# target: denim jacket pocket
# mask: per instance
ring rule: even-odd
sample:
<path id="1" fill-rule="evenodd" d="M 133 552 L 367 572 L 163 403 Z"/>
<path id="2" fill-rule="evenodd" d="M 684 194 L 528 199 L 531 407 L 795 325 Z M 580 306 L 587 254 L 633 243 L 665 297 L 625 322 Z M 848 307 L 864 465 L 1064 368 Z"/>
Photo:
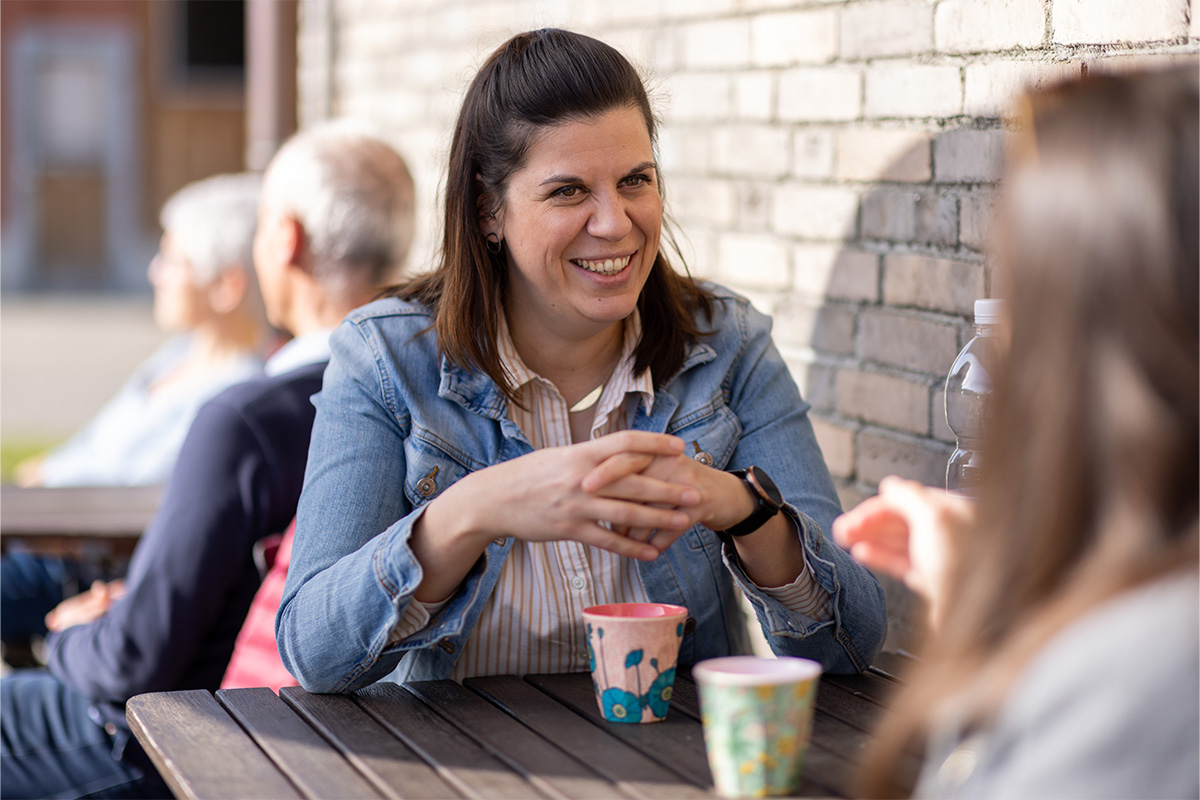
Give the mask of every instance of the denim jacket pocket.
<path id="1" fill-rule="evenodd" d="M 684 439 L 686 454 L 715 469 L 723 469 L 728 465 L 741 438 L 742 428 L 740 421 L 718 393 L 710 404 L 673 419 L 666 432 Z M 713 536 L 700 526 L 694 526 L 683 537 L 692 550 L 706 550 L 705 536 Z"/>
<path id="2" fill-rule="evenodd" d="M 405 454 L 407 465 L 404 489 L 407 498 L 413 509 L 420 507 L 440 494 L 447 488 L 470 472 L 459 460 L 453 457 L 436 437 L 415 426 L 405 443 Z"/>

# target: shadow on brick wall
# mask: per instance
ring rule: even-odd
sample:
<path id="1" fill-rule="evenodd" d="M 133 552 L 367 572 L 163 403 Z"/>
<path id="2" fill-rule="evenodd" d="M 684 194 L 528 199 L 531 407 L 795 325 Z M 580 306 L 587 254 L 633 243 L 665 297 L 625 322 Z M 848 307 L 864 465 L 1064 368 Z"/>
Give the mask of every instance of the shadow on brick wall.
<path id="1" fill-rule="evenodd" d="M 973 300 L 989 296 L 989 271 L 983 257 L 1003 148 L 998 119 L 976 119 L 959 128 L 932 133 L 885 130 L 852 130 L 840 138 L 836 170 L 844 186 L 858 189 L 857 211 L 834 246 L 798 244 L 793 266 L 797 291 L 774 310 L 786 330 L 807 330 L 807 341 L 797 343 L 813 354 L 798 375 L 812 408 L 813 423 L 845 509 L 874 494 L 880 478 L 893 473 L 934 486 L 944 486 L 946 461 L 955 441 L 944 417 L 944 378 L 959 349 L 973 334 Z M 912 649 L 924 629 L 925 605 L 898 580 L 880 575 L 889 606 L 888 649 Z M 879 149 L 898 143 L 889 159 L 880 160 Z"/>

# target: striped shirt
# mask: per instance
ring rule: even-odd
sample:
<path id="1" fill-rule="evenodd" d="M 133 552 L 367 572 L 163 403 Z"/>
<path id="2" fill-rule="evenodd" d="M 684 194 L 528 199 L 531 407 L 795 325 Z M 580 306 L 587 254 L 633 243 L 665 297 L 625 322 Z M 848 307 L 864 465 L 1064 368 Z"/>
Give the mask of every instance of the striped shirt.
<path id="1" fill-rule="evenodd" d="M 619 602 L 646 602 L 648 598 L 635 561 L 570 539 L 550 542 L 515 540 L 497 582 L 453 672 L 454 680 L 477 675 L 547 673 L 587 670 L 588 660 L 582 610 L 591 605 Z M 528 368 L 518 354 L 502 318 L 498 340 L 499 355 L 515 386 L 520 403 L 509 403 L 508 416 L 524 432 L 534 449 L 571 445 L 568 405 L 554 385 Z M 642 333 L 637 311 L 626 320 L 622 354 L 596 405 L 591 439 L 626 429 L 639 404 L 652 407 L 654 395 L 653 380 L 647 371 L 634 376 L 634 349 Z M 763 590 L 790 608 L 817 619 L 830 619 L 830 598 L 806 569 L 791 585 Z M 394 643 L 420 630 L 445 603 L 423 603 L 412 600 L 391 638 Z"/>

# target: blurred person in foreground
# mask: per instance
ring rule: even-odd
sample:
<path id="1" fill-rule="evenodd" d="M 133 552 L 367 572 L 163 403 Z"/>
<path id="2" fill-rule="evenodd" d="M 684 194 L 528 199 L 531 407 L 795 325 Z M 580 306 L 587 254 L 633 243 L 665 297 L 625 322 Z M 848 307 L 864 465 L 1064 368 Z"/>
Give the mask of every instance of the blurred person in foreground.
<path id="1" fill-rule="evenodd" d="M 1197 68 L 1193 66 L 1159 73 L 1088 78 L 1032 93 L 1024 99 L 1022 129 L 1013 142 L 997 228 L 998 284 L 1011 309 L 1008 350 L 988 424 L 985 472 L 978 504 L 893 477 L 880 482 L 880 493 L 834 522 L 835 536 L 864 563 L 897 575 L 930 601 L 933 631 L 866 764 L 865 795 L 895 796 L 898 771 L 910 742 L 928 742 L 917 797 L 1197 797 L 1200 790 L 1200 594 L 1198 590 L 1198 495 L 1200 491 L 1200 322 Z"/>
<path id="2" fill-rule="evenodd" d="M 329 333 L 349 311 L 370 299 L 395 278 L 407 254 L 414 227 L 414 189 L 406 163 L 390 146 L 350 125 L 330 123 L 298 133 L 283 146 L 265 172 L 253 258 L 271 322 L 294 337 L 267 361 L 267 376 L 232 387 L 202 407 L 188 435 L 158 511 L 133 555 L 124 595 L 111 602 L 88 593 L 64 602 L 50 616 L 49 671 L 20 671 L 0 680 L 0 797 L 167 796 L 166 789 L 126 725 L 123 704 L 135 694 L 164 690 L 217 689 L 261 576 L 254 560 L 254 543 L 284 530 L 294 516 L 302 482 L 314 411 L 309 398 L 318 391 L 329 355 Z"/>
<path id="3" fill-rule="evenodd" d="M 164 233 L 147 273 L 154 292 L 153 314 L 157 326 L 174 334 L 146 360 L 92 420 L 62 445 L 17 465 L 15 482 L 24 486 L 75 486 L 158 485 L 167 480 L 193 419 L 202 404 L 230 386 L 262 374 L 266 327 L 262 303 L 253 271 L 252 250 L 261 181 L 260 175 L 246 173 L 214 176 L 185 186 L 166 202 L 159 217 Z M 44 616 L 62 600 L 91 585 L 97 596 L 114 596 L 121 591 L 120 577 L 126 564 L 104 565 L 87 561 L 14 552 L 0 561 L 0 624 L 6 659 L 15 664 L 33 663 L 29 641 L 46 633 Z"/>
<path id="4" fill-rule="evenodd" d="M 882 644 L 886 621 L 882 592 L 874 576 L 829 539 L 829 526 L 841 509 L 799 392 L 770 335 L 770 320 L 733 292 L 677 272 L 663 238 L 663 185 L 655 150 L 655 121 L 642 80 L 628 60 L 607 44 L 571 31 L 545 29 L 516 35 L 489 56 L 465 94 L 450 150 L 441 259 L 433 270 L 350 315 L 331 339 L 332 357 L 321 392 L 287 580 L 276 624 L 283 663 L 310 692 L 348 692 L 379 679 L 402 681 L 495 674 L 586 670 L 589 661 L 581 609 L 599 603 L 646 600 L 687 606 L 679 663 L 750 650 L 740 597 L 747 596 L 774 651 L 809 657 L 843 673 L 865 669 Z"/>

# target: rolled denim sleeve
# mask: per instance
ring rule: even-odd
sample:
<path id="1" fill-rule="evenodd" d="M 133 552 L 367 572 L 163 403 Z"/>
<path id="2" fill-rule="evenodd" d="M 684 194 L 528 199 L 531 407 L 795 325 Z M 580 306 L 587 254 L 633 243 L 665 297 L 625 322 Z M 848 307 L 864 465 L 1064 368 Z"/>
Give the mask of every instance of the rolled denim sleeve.
<path id="1" fill-rule="evenodd" d="M 404 491 L 406 460 L 404 444 L 409 419 L 385 380 L 380 342 L 348 320 L 331 336 L 331 357 L 321 392 L 314 397 L 316 414 L 303 491 L 297 513 L 297 530 L 283 598 L 276 620 L 277 643 L 284 664 L 306 690 L 317 692 L 348 691 L 381 678 L 393 670 L 405 650 L 388 644 L 389 637 L 424 575 L 407 542 L 422 509 L 413 507 Z"/>
<path id="2" fill-rule="evenodd" d="M 723 557 L 737 585 L 747 596 L 771 648 L 776 654 L 801 656 L 821 661 L 833 673 L 865 670 L 880 650 L 887 630 L 884 594 L 876 578 L 830 539 L 831 524 L 842 509 L 808 417 L 809 404 L 804 401 L 786 365 L 770 337 L 771 321 L 742 300 L 737 312 L 744 348 L 734 363 L 730 381 L 729 402 L 744 430 L 727 468 L 762 467 L 778 485 L 805 550 L 806 559 L 816 580 L 832 599 L 833 619 L 813 619 L 792 611 L 753 584 L 739 566 L 733 544 L 725 544 Z"/>

